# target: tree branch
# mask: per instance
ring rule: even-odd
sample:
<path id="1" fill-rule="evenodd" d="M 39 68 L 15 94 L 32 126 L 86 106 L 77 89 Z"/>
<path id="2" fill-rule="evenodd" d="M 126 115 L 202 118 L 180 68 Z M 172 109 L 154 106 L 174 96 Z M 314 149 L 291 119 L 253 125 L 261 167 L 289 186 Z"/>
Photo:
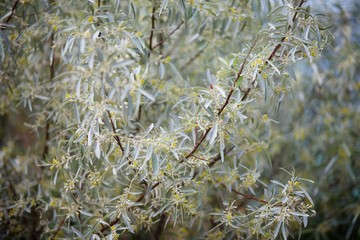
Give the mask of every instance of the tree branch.
<path id="1" fill-rule="evenodd" d="M 149 44 L 149 48 L 150 50 L 148 54 L 150 56 L 151 53 L 153 49 L 153 38 L 155 26 L 155 22 L 156 18 L 155 17 L 155 12 L 156 10 L 155 3 L 152 10 L 151 24 L 152 24 L 150 35 Z"/>
<path id="2" fill-rule="evenodd" d="M 110 111 L 107 110 L 107 111 L 109 118 L 112 128 L 114 135 L 115 136 L 113 136 L 117 143 L 117 144 L 121 150 L 122 154 L 126 153 L 125 152 L 125 151 L 121 143 L 119 136 L 117 135 L 115 125 L 112 119 Z"/>
<path id="3" fill-rule="evenodd" d="M 231 189 L 231 193 L 232 192 L 245 198 L 250 200 L 254 200 L 261 203 L 268 204 L 269 202 L 265 200 L 260 199 L 252 195 L 242 193 L 234 189 Z M 223 183 L 221 183 L 219 184 L 225 188 L 227 188 L 227 186 Z"/>
<path id="4" fill-rule="evenodd" d="M 56 236 L 60 230 L 65 221 L 66 217 L 63 217 L 61 220 L 61 221 L 56 230 L 51 238 L 51 240 L 57 239 L 56 238 Z"/>
<path id="5" fill-rule="evenodd" d="M 169 34 L 167 37 L 168 38 L 163 39 L 160 41 L 154 46 L 153 47 L 152 49 L 154 49 L 158 47 L 166 40 L 178 30 L 184 22 L 185 21 L 181 21 L 179 25 L 171 32 Z"/>
<path id="6" fill-rule="evenodd" d="M 285 41 L 286 37 L 284 36 L 276 46 L 272 52 L 267 59 L 268 61 L 272 59 L 274 57 L 276 53 L 279 49 L 284 41 Z M 297 8 L 299 8 L 304 4 L 306 0 L 301 0 L 301 1 L 298 6 Z M 296 11 L 294 14 L 293 19 L 292 17 L 292 22 L 294 22 L 297 16 L 298 12 Z M 287 27 L 289 28 L 285 31 L 287 32 L 293 28 L 290 26 Z"/>
<path id="7" fill-rule="evenodd" d="M 10 21 L 12 17 L 15 12 L 17 6 L 19 2 L 19 0 L 15 0 L 12 7 L 11 12 L 6 21 L 6 23 L 10 23 L 8 22 Z"/>

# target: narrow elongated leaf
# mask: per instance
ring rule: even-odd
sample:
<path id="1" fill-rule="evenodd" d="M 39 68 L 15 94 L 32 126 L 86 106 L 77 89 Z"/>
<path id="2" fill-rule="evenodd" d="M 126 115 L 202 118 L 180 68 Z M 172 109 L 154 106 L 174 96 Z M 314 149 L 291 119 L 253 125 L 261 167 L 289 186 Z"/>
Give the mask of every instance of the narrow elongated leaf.
<path id="1" fill-rule="evenodd" d="M 210 131 L 208 137 L 209 135 L 209 143 L 210 145 L 213 144 L 213 143 L 215 140 L 217 136 L 218 130 L 218 125 L 216 122 L 213 127 Z"/>
<path id="2" fill-rule="evenodd" d="M 71 228 L 76 235 L 82 239 L 84 238 L 83 234 L 77 229 L 75 227 L 71 226 Z"/>

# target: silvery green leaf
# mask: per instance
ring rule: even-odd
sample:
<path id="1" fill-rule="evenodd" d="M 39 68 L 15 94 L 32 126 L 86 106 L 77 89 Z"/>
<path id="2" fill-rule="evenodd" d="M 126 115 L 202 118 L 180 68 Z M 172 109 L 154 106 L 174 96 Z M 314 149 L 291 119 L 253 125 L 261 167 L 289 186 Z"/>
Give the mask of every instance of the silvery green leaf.
<path id="1" fill-rule="evenodd" d="M 93 69 L 94 65 L 94 60 L 95 52 L 92 52 L 89 57 L 88 60 L 88 67 L 91 69 Z"/>
<path id="2" fill-rule="evenodd" d="M 160 79 L 163 79 L 165 75 L 165 67 L 163 63 L 161 62 L 160 61 L 159 68 L 159 73 Z"/>
<path id="3" fill-rule="evenodd" d="M 134 148 L 133 153 L 133 158 L 136 159 L 138 158 L 140 152 L 140 148 L 137 144 Z"/>
<path id="4" fill-rule="evenodd" d="M 1 23 L 6 21 L 5 20 L 5 19 L 9 19 L 7 18 L 13 14 L 13 12 L 11 11 L 9 11 L 1 17 L 0 20 Z"/>
<path id="5" fill-rule="evenodd" d="M 199 37 L 199 34 L 197 33 L 191 37 L 187 42 L 187 44 L 190 44 Z"/>
<path id="6" fill-rule="evenodd" d="M 271 30 L 276 30 L 276 28 L 274 24 L 270 22 L 267 24 L 269 25 Z"/>
<path id="7" fill-rule="evenodd" d="M 171 63 L 169 63 L 173 71 L 180 80 L 184 81 L 183 77 L 182 76 L 175 66 L 175 65 L 170 62 Z"/>
<path id="8" fill-rule="evenodd" d="M 291 54 L 290 53 L 291 57 L 291 59 L 293 62 L 297 62 L 296 61 L 295 55 L 297 50 L 297 46 L 296 46 L 290 50 Z"/>
<path id="9" fill-rule="evenodd" d="M 181 188 L 180 191 L 181 193 L 185 193 L 187 195 L 191 195 L 196 193 L 198 192 L 194 189 L 190 188 Z"/>
<path id="10" fill-rule="evenodd" d="M 210 131 L 208 137 L 210 146 L 213 143 L 216 138 L 218 131 L 218 125 L 216 122 L 213 127 Z"/>
<path id="11" fill-rule="evenodd" d="M 209 83 L 213 83 L 214 82 L 209 68 L 207 68 L 206 71 L 206 78 Z"/>
<path id="12" fill-rule="evenodd" d="M 142 44 L 139 38 L 137 37 L 136 37 L 128 32 L 124 31 L 125 33 L 130 39 L 139 51 L 143 54 L 144 54 L 144 50 L 142 46 Z"/>
<path id="13" fill-rule="evenodd" d="M 148 133 L 150 133 L 154 126 L 154 123 L 151 123 L 150 125 L 146 130 L 144 134 L 145 137 Z"/>
<path id="14" fill-rule="evenodd" d="M 311 63 L 313 59 L 310 52 L 308 48 L 304 43 L 303 46 L 304 50 L 310 61 L 310 63 Z"/>
<path id="15" fill-rule="evenodd" d="M 281 227 L 283 240 L 287 240 L 287 232 L 285 222 L 284 224 L 283 222 Z"/>
<path id="16" fill-rule="evenodd" d="M 294 72 L 290 66 L 287 66 L 286 69 L 289 74 L 292 78 L 293 80 L 297 81 L 297 80 L 296 76 Z"/>
<path id="17" fill-rule="evenodd" d="M 306 29 L 305 29 L 303 37 L 305 40 L 309 40 L 308 36 L 309 36 L 310 27 L 312 26 L 308 25 L 307 25 Z"/>
<path id="18" fill-rule="evenodd" d="M 49 100 L 49 98 L 45 96 L 39 95 L 35 95 L 36 98 L 43 100 Z"/>
<path id="19" fill-rule="evenodd" d="M 230 66 L 228 62 L 226 62 L 228 61 L 223 58 L 219 57 L 218 59 L 219 59 L 221 63 L 222 63 L 227 67 L 229 67 Z"/>
<path id="20" fill-rule="evenodd" d="M 220 153 L 221 161 L 224 162 L 224 153 L 225 145 L 223 136 L 221 133 L 220 142 Z"/>
<path id="21" fill-rule="evenodd" d="M 88 132 L 88 146 L 91 146 L 93 137 L 93 133 L 91 127 Z"/>
<path id="22" fill-rule="evenodd" d="M 309 200 L 313 207 L 314 205 L 314 203 L 312 199 L 306 190 L 301 186 L 300 187 L 302 191 L 305 195 L 308 200 Z"/>
<path id="23" fill-rule="evenodd" d="M 71 228 L 75 234 L 79 237 L 83 239 L 84 237 L 82 233 L 77 229 L 75 227 L 71 226 Z"/>
<path id="24" fill-rule="evenodd" d="M 114 16 L 109 12 L 106 12 L 107 17 L 108 21 L 112 23 L 115 22 Z"/>
<path id="25" fill-rule="evenodd" d="M 99 159 L 100 159 L 101 151 L 99 139 L 97 142 L 96 140 L 95 149 L 95 156 Z"/>
<path id="26" fill-rule="evenodd" d="M 215 87 L 219 92 L 223 98 L 226 98 L 226 94 L 223 88 L 217 85 L 215 85 Z"/>
<path id="27" fill-rule="evenodd" d="M 160 167 L 159 160 L 159 156 L 157 154 L 153 154 L 151 159 L 152 163 L 153 172 L 155 176 L 159 173 Z"/>
<path id="28" fill-rule="evenodd" d="M 147 148 L 147 152 L 145 158 L 146 163 L 151 157 L 153 152 L 153 148 L 149 148 L 148 150 Z"/>
<path id="29" fill-rule="evenodd" d="M 105 104 L 104 107 L 104 109 L 110 111 L 108 112 L 118 113 L 116 114 L 121 114 L 121 111 L 119 109 L 107 104 Z"/>
<path id="30" fill-rule="evenodd" d="M 122 217 L 123 221 L 125 224 L 128 230 L 132 233 L 134 233 L 134 230 L 131 224 L 131 220 L 130 219 L 126 213 L 122 213 Z"/>
<path id="31" fill-rule="evenodd" d="M 113 176 L 115 176 L 116 178 L 117 174 L 117 171 L 115 167 L 113 169 L 112 167 L 112 172 Z"/>
<path id="32" fill-rule="evenodd" d="M 307 227 L 308 221 L 308 216 L 304 216 L 302 217 L 303 219 L 303 223 L 304 227 Z"/>
<path id="33" fill-rule="evenodd" d="M 135 61 L 133 60 L 123 60 L 125 61 L 118 62 L 112 65 L 114 66 L 111 67 L 116 68 L 126 67 L 135 63 Z"/>
<path id="34" fill-rule="evenodd" d="M 294 212 L 290 211 L 289 213 L 296 216 L 308 217 L 309 215 L 304 213 L 298 212 Z"/>
<path id="35" fill-rule="evenodd" d="M 166 9 L 166 8 L 168 4 L 168 0 L 163 0 L 160 6 L 159 16 L 160 15 L 161 15 L 164 9 Z"/>
<path id="36" fill-rule="evenodd" d="M 285 185 L 280 182 L 279 182 L 275 180 L 271 180 L 271 182 L 280 186 L 283 188 L 285 188 Z"/>
<path id="37" fill-rule="evenodd" d="M 211 103 L 214 101 L 211 99 L 209 99 L 205 102 L 204 107 L 207 108 L 211 105 Z"/>
<path id="38" fill-rule="evenodd" d="M 56 184 L 59 171 L 59 169 L 57 169 L 54 176 L 53 183 L 54 187 Z"/>
<path id="39" fill-rule="evenodd" d="M 272 62 L 272 61 L 267 60 L 266 59 L 267 63 L 269 63 L 270 66 L 280 75 L 281 75 L 280 71 Z"/>
<path id="40" fill-rule="evenodd" d="M 292 27 L 294 23 L 293 22 L 292 17 L 293 17 L 290 11 L 288 11 L 287 18 L 288 16 L 288 21 L 287 22 L 290 27 Z"/>
<path id="41" fill-rule="evenodd" d="M 49 66 L 52 66 L 53 65 L 54 55 L 54 48 L 51 48 L 50 52 L 49 61 Z"/>
<path id="42" fill-rule="evenodd" d="M 62 57 L 64 57 L 67 52 L 70 51 L 71 51 L 72 45 L 75 39 L 73 36 L 69 36 L 65 44 L 65 46 L 63 50 L 62 51 Z"/>
<path id="43" fill-rule="evenodd" d="M 90 240 L 101 240 L 100 236 L 96 234 L 92 234 Z"/>
<path id="44" fill-rule="evenodd" d="M 79 212 L 86 216 L 87 216 L 91 217 L 95 215 L 91 213 L 83 210 L 79 210 Z"/>
<path id="45" fill-rule="evenodd" d="M 81 97 L 81 87 L 82 81 L 83 80 L 79 79 L 76 84 L 76 97 L 79 98 Z"/>
<path id="46" fill-rule="evenodd" d="M 80 48 L 80 53 L 83 53 L 85 50 L 85 40 L 86 39 L 82 38 L 80 40 L 80 46 L 79 50 Z"/>
<path id="47" fill-rule="evenodd" d="M 169 201 L 165 202 L 162 206 L 163 207 L 160 207 L 158 211 L 150 215 L 153 217 L 155 217 L 161 213 L 164 212 L 165 209 L 171 205 L 171 201 Z"/>
<path id="48" fill-rule="evenodd" d="M 142 89 L 139 89 L 139 92 L 150 100 L 153 101 L 155 101 L 155 99 L 151 94 L 146 91 Z"/>
<path id="49" fill-rule="evenodd" d="M 282 221 L 278 221 L 277 225 L 276 225 L 273 235 L 274 240 L 277 236 L 279 232 L 280 228 L 283 223 Z"/>

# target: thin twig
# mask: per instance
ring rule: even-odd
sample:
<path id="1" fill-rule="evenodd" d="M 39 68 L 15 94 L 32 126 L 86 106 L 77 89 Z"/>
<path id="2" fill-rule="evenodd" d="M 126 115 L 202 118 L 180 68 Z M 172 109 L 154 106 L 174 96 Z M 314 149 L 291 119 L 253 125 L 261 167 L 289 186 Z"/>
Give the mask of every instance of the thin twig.
<path id="1" fill-rule="evenodd" d="M 272 52 L 267 59 L 269 61 L 274 57 L 276 53 L 279 49 L 284 41 L 285 41 L 286 37 L 284 36 L 276 46 Z M 295 21 L 296 18 L 298 13 L 297 10 L 294 14 L 293 19 L 292 17 L 292 22 L 296 22 Z M 302 0 L 299 4 L 297 8 L 300 8 L 305 2 L 305 0 Z M 285 32 L 287 32 L 293 28 L 289 25 L 287 31 Z"/>
<path id="2" fill-rule="evenodd" d="M 257 40 L 257 38 L 256 38 L 250 49 L 247 54 L 239 70 L 233 83 L 233 87 L 228 94 L 225 102 L 221 108 L 219 110 L 217 115 L 220 116 L 220 115 L 228 104 L 229 104 L 229 101 L 234 91 L 234 89 L 236 86 L 237 82 L 240 78 L 243 71 L 245 67 L 245 64 L 249 56 L 256 44 Z M 246 96 L 250 91 L 249 89 L 248 92 L 247 91 Z M 244 98 L 241 98 L 241 102 L 243 99 Z"/>
<path id="3" fill-rule="evenodd" d="M 231 193 L 232 192 L 245 198 L 250 200 L 254 200 L 261 203 L 268 204 L 269 202 L 265 200 L 260 199 L 252 195 L 242 193 L 234 189 L 231 189 Z M 220 183 L 220 185 L 226 188 L 228 187 L 223 183 Z"/>
<path id="4" fill-rule="evenodd" d="M 234 91 L 234 87 L 235 87 L 238 80 L 239 80 L 242 73 L 245 67 L 245 64 L 247 60 L 255 45 L 256 45 L 257 39 L 255 39 L 254 43 L 253 43 L 240 68 L 233 83 L 233 87 L 228 94 L 224 104 L 222 106 L 219 110 L 217 114 L 219 117 L 225 108 L 229 103 L 231 97 Z M 185 159 L 187 159 L 194 154 L 203 142 L 213 126 L 211 126 L 206 129 L 206 130 L 199 141 L 193 148 L 185 157 Z M 248 95 L 250 91 L 251 90 L 247 90 L 249 91 L 245 94 Z M 184 160 L 180 161 L 183 162 Z"/>
<path id="5" fill-rule="evenodd" d="M 173 34 L 179 29 L 184 22 L 185 21 L 181 21 L 179 25 L 171 32 L 169 34 L 167 37 L 167 38 L 164 39 L 164 38 L 159 41 L 156 45 L 151 48 L 154 49 L 158 47 Z"/>
<path id="6" fill-rule="evenodd" d="M 151 24 L 152 24 L 150 35 L 149 44 L 149 48 L 150 50 L 148 54 L 149 54 L 149 57 L 153 49 L 153 38 L 155 26 L 155 22 L 156 18 L 155 17 L 155 12 L 156 10 L 155 3 L 152 10 Z"/>
<path id="7" fill-rule="evenodd" d="M 48 154 L 49 149 L 48 142 L 50 138 L 50 123 L 49 119 L 46 120 L 45 131 L 45 141 L 42 156 L 44 160 Z M 50 72 L 49 81 L 51 82 L 55 75 L 55 49 L 53 49 L 53 53 L 51 56 L 50 66 L 49 68 Z M 50 44 L 51 48 L 53 48 L 54 40 L 54 33 L 53 31 L 50 37 Z"/>
<path id="8" fill-rule="evenodd" d="M 51 238 L 51 240 L 57 239 L 56 238 L 56 236 L 60 230 L 65 221 L 66 217 L 64 216 L 61 220 L 61 221 L 56 230 Z"/>
<path id="9" fill-rule="evenodd" d="M 117 218 L 115 219 L 107 225 L 103 226 L 100 230 L 102 232 L 104 232 L 112 226 L 116 224 L 120 221 L 120 218 Z M 145 192 L 135 201 L 137 202 L 141 202 L 145 196 Z M 154 184 L 151 188 L 151 190 L 152 190 L 158 186 L 159 184 L 160 186 L 160 182 L 158 182 Z"/>
<path id="10" fill-rule="evenodd" d="M 221 159 L 221 155 L 219 153 L 215 158 L 211 159 L 209 163 L 208 164 L 208 168 L 210 168 L 217 162 Z M 196 169 L 192 178 L 193 179 L 197 177 L 200 172 L 198 168 L 197 171 Z M 233 146 L 227 150 L 224 151 L 224 154 L 226 154 L 233 150 L 236 147 L 234 146 Z M 195 155 L 192 156 L 195 157 Z"/>
<path id="11" fill-rule="evenodd" d="M 42 155 L 43 159 L 45 159 L 48 154 L 48 143 L 50 136 L 49 129 L 50 125 L 49 120 L 46 121 L 45 130 L 45 140 L 44 147 Z"/>
<path id="12" fill-rule="evenodd" d="M 206 162 L 210 161 L 211 161 L 211 160 L 198 156 L 197 157 L 194 153 L 192 156 L 197 159 L 203 161 L 208 161 Z"/>
<path id="13" fill-rule="evenodd" d="M 6 21 L 6 23 L 10 23 L 8 22 L 10 21 L 12 17 L 15 12 L 17 6 L 19 2 L 19 0 L 15 0 L 11 10 L 11 12 Z"/>
<path id="14" fill-rule="evenodd" d="M 196 152 L 196 151 L 205 139 L 208 134 L 212 128 L 213 127 L 210 127 L 206 129 L 205 133 L 204 133 L 199 141 L 194 147 L 191 152 L 189 152 L 185 157 L 187 160 L 191 155 L 192 157 L 192 154 Z M 180 161 L 183 162 L 183 161 L 184 160 Z"/>
<path id="15" fill-rule="evenodd" d="M 115 136 L 113 136 L 122 152 L 123 155 L 125 152 L 125 151 L 121 143 L 120 138 L 117 134 L 116 131 L 115 125 L 112 119 L 110 111 L 107 110 L 107 111 L 109 118 L 112 128 L 114 135 Z"/>

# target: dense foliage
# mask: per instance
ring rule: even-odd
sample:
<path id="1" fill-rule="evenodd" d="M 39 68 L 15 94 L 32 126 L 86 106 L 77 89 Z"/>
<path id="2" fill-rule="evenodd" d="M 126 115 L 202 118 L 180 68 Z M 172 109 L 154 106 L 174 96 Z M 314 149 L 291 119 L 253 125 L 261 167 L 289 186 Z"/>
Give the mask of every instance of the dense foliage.
<path id="1" fill-rule="evenodd" d="M 360 33 L 358 27 L 360 23 L 359 13 L 360 9 L 359 3 L 349 3 L 345 5 L 330 5 L 322 10 L 332 17 L 335 40 L 333 47 L 326 49 L 316 65 L 312 63 L 310 71 L 303 71 L 302 77 L 310 81 L 298 82 L 293 88 L 293 95 L 288 95 L 289 99 L 284 101 L 283 109 L 280 113 L 281 125 L 274 125 L 273 134 L 279 136 L 278 141 L 272 145 L 271 152 L 274 167 L 287 165 L 294 166 L 298 174 L 312 179 L 317 182 L 308 188 L 310 194 L 314 201 L 317 214 L 315 218 L 310 221 L 308 229 L 303 231 L 304 239 L 360 239 L 360 193 L 359 189 L 360 173 L 360 135 L 359 113 L 360 89 L 359 65 L 360 55 Z M 291 108 L 290 113 L 286 110 Z M 288 162 L 289 157 L 292 161 Z"/>
<path id="2" fill-rule="evenodd" d="M 359 192 L 356 188 L 359 150 L 357 121 L 359 80 L 354 81 L 359 54 L 357 42 L 344 28 L 332 29 L 345 42 L 335 42 L 335 49 L 326 47 L 333 38 L 328 29 L 331 21 L 323 15 L 313 11 L 310 3 L 304 0 L 278 1 L 133 0 L 57 1 L 6 0 L 0 3 L 0 59 L 1 123 L 0 178 L 1 238 L 11 238 L 169 239 L 232 239 L 286 239 L 302 232 L 308 237 L 326 238 L 334 226 L 349 238 L 354 237 L 359 212 Z M 346 11 L 340 7 L 343 18 L 331 20 L 339 27 L 348 18 Z M 324 61 L 314 61 L 325 49 Z M 345 211 L 333 207 L 334 202 Z M 338 64 L 339 56 L 344 60 Z"/>

